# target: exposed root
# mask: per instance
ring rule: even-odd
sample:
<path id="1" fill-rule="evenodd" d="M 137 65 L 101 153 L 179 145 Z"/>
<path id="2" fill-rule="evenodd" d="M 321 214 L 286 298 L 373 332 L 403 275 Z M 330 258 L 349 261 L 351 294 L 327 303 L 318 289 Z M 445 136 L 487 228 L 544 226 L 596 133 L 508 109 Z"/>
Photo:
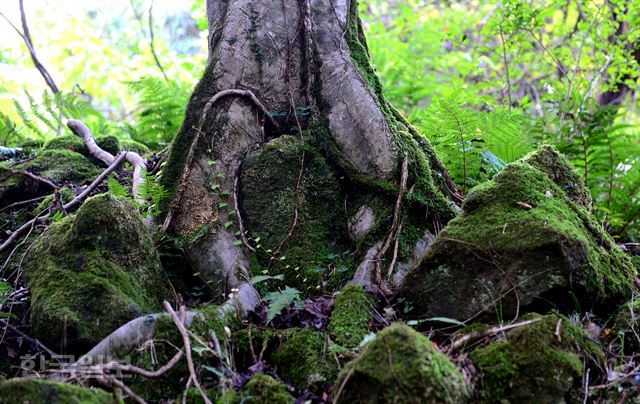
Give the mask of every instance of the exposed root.
<path id="1" fill-rule="evenodd" d="M 173 213 L 180 204 L 186 183 L 186 179 L 189 175 L 191 163 L 203 132 L 203 128 L 208 114 L 212 107 L 221 99 L 228 96 L 237 96 L 248 97 L 253 103 L 274 126 L 279 130 L 279 125 L 269 113 L 267 109 L 252 91 L 240 89 L 227 89 L 217 93 L 209 99 L 203 108 L 197 127 L 195 128 L 196 134 L 192 142 L 186 158 L 182 175 L 180 179 L 178 189 L 160 231 L 166 232 L 169 227 L 173 218 Z"/>
<path id="2" fill-rule="evenodd" d="M 69 119 L 66 124 L 73 133 L 83 138 L 85 144 L 92 155 L 102 161 L 107 165 L 112 164 L 115 159 L 113 155 L 99 147 L 95 141 L 94 137 L 89 128 L 81 121 L 73 119 Z M 142 205 L 147 203 L 141 195 L 141 187 L 145 180 L 143 173 L 146 167 L 146 162 L 140 155 L 134 152 L 126 151 L 124 154 L 127 161 L 134 167 L 134 171 L 132 181 L 132 194 L 135 200 Z"/>
<path id="3" fill-rule="evenodd" d="M 144 342 L 152 338 L 155 332 L 155 324 L 160 317 L 167 316 L 167 313 L 156 313 L 136 318 L 122 326 L 105 338 L 87 353 L 80 358 L 73 366 L 87 366 L 98 362 L 104 357 L 120 358 L 126 355 Z M 250 283 L 242 283 L 228 301 L 220 307 L 220 316 L 226 316 L 236 314 L 243 317 L 250 311 L 254 310 L 260 303 L 260 296 Z M 195 318 L 202 315 L 197 312 L 188 311 L 186 315 L 184 325 L 189 326 Z"/>
<path id="4" fill-rule="evenodd" d="M 391 227 L 384 242 L 375 259 L 375 280 L 377 284 L 382 286 L 382 277 L 381 273 L 382 267 L 382 261 L 389 249 L 392 241 L 398 238 L 402 226 L 399 219 L 401 205 L 407 185 L 408 175 L 408 153 L 405 151 L 402 167 L 400 186 L 398 195 L 394 209 L 394 213 Z M 393 271 L 395 264 L 395 259 L 394 259 L 388 269 L 388 279 Z M 397 248 L 395 256 L 397 257 Z"/>

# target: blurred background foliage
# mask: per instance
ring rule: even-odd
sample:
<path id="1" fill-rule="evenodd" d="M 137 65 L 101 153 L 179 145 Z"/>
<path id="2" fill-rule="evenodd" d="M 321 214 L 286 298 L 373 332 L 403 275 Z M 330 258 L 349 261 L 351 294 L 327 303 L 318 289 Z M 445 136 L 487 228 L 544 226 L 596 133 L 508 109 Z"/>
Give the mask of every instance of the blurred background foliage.
<path id="1" fill-rule="evenodd" d="M 631 0 L 468 0 L 464 1 L 370 0 L 359 3 L 372 60 L 384 84 L 387 98 L 428 137 L 449 169 L 462 194 L 542 143 L 551 143 L 567 155 L 591 189 L 597 213 L 604 226 L 623 241 L 637 241 L 640 218 L 640 132 L 637 97 L 640 51 L 640 2 Z M 67 1 L 26 0 L 27 13 L 37 52 L 64 92 L 62 96 L 51 96 L 33 65 L 21 40 L 4 19 L 0 24 L 0 146 L 16 146 L 42 143 L 67 130 L 59 123 L 61 108 L 65 115 L 84 119 L 96 133 L 137 140 L 158 151 L 168 144 L 179 127 L 188 97 L 206 63 L 206 22 L 204 0 L 181 3 L 164 0 Z M 19 20 L 17 0 L 4 0 L 0 5 L 0 11 L 18 26 Z M 152 26 L 153 52 L 150 44 Z"/>

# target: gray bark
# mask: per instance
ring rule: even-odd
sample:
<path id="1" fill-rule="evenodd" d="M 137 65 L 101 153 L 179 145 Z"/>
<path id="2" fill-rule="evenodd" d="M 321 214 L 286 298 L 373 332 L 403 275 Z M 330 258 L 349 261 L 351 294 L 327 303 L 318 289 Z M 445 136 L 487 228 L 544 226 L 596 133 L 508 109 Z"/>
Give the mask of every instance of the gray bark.
<path id="1" fill-rule="evenodd" d="M 397 128 L 392 128 L 389 121 L 392 108 L 382 96 L 373 90 L 371 80 L 354 61 L 347 33 L 354 28 L 356 0 L 239 0 L 233 1 L 207 0 L 209 28 L 209 65 L 190 102 L 184 126 L 175 141 L 169 159 L 170 171 L 162 175 L 180 179 L 174 184 L 166 179 L 167 186 L 174 195 L 163 227 L 172 234 L 195 239 L 186 251 L 194 269 L 209 279 L 217 279 L 220 294 L 248 280 L 249 250 L 237 240 L 242 220 L 227 207 L 237 203 L 236 196 L 211 192 L 212 180 L 220 190 L 234 190 L 243 156 L 275 136 L 298 133 L 319 119 L 326 119 L 333 140 L 339 150 L 341 163 L 351 174 L 366 176 L 372 180 L 398 183 L 398 144 L 401 140 Z M 252 95 L 219 96 L 229 90 L 244 90 Z M 370 279 L 370 271 L 361 265 L 357 278 Z M 311 117 L 295 113 L 302 108 L 312 108 Z"/>

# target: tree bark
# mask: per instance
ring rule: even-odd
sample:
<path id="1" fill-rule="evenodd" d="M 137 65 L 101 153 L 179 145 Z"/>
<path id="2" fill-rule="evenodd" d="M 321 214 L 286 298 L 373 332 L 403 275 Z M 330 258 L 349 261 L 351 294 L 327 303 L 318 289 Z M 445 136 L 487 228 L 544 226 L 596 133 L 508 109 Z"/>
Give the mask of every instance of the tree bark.
<path id="1" fill-rule="evenodd" d="M 456 189 L 428 143 L 386 100 L 371 64 L 355 0 L 208 0 L 209 42 L 209 63 L 189 102 L 183 126 L 173 143 L 161 180 L 170 195 L 162 207 L 166 215 L 163 230 L 188 240 L 186 253 L 195 271 L 200 272 L 221 295 L 250 279 L 250 264 L 256 256 L 255 247 L 260 247 L 250 228 L 243 228 L 243 196 L 251 190 L 238 189 L 245 157 L 281 136 L 291 135 L 300 139 L 302 151 L 292 203 L 294 207 L 288 234 L 278 243 L 270 243 L 270 254 L 282 254 L 302 236 L 298 230 L 312 219 L 301 214 L 305 201 L 295 195 L 302 193 L 308 178 L 309 156 L 304 150 L 318 150 L 340 182 L 339 204 L 329 207 L 336 212 L 345 212 L 345 223 L 364 207 L 373 211 L 374 221 L 360 238 L 348 237 L 355 264 L 348 269 L 359 284 L 381 283 L 381 274 L 394 273 L 399 249 L 398 269 L 418 259 L 430 239 L 454 214 Z M 403 162 L 408 178 L 403 181 Z"/>

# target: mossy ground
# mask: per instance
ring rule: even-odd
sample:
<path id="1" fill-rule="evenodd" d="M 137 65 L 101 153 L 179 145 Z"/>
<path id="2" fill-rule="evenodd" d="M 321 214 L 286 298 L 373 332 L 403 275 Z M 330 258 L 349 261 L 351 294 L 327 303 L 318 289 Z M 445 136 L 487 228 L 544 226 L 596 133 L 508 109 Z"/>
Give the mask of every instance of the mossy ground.
<path id="1" fill-rule="evenodd" d="M 484 312 L 499 316 L 512 316 L 517 305 L 512 285 L 517 285 L 521 305 L 526 305 L 545 292 L 564 289 L 564 296 L 574 294 L 584 308 L 589 308 L 594 302 L 629 296 L 634 289 L 633 282 L 635 271 L 630 260 L 615 244 L 590 213 L 590 200 L 584 187 L 573 170 L 553 148 L 545 146 L 520 161 L 510 164 L 492 180 L 476 187 L 468 195 L 463 206 L 463 214 L 452 220 L 442 232 L 420 265 L 409 273 L 400 294 L 411 302 L 417 315 L 453 317 L 462 320 Z"/>
<path id="2" fill-rule="evenodd" d="M 337 372 L 333 358 L 327 357 L 327 341 L 324 333 L 308 329 L 289 329 L 278 332 L 281 344 L 268 358 L 269 362 L 273 364 L 280 376 L 291 381 L 293 385 L 299 388 L 321 389 L 333 380 Z"/>
<path id="3" fill-rule="evenodd" d="M 333 397 L 337 403 L 369 403 L 392 402 L 421 403 L 427 402 L 454 403 L 463 403 L 470 397 L 470 391 L 462 374 L 449 360 L 445 354 L 439 353 L 431 341 L 408 326 L 400 324 L 394 324 L 379 332 L 373 341 L 366 345 L 359 357 L 348 363 L 340 373 L 334 384 Z"/>
<path id="4" fill-rule="evenodd" d="M 31 322 L 35 335 L 56 350 L 63 344 L 66 351 L 79 352 L 89 348 L 122 324 L 144 313 L 153 312 L 161 307 L 161 302 L 167 293 L 157 254 L 135 207 L 129 202 L 103 193 L 87 200 L 77 213 L 51 225 L 36 242 L 27 256 L 27 277 L 32 296 Z"/>
<path id="5" fill-rule="evenodd" d="M 347 285 L 336 296 L 328 330 L 333 340 L 340 345 L 349 349 L 355 349 L 363 340 L 364 336 L 368 333 L 369 325 L 373 317 L 372 311 L 375 303 L 373 297 L 366 293 L 360 285 Z"/>
<path id="6" fill-rule="evenodd" d="M 565 402 L 573 388 L 580 388 L 585 362 L 591 367 L 597 367 L 604 363 L 604 353 L 598 344 L 589 338 L 585 331 L 571 322 L 567 317 L 555 315 L 541 316 L 533 314 L 525 316 L 522 320 L 539 319 L 534 323 L 507 331 L 506 339 L 475 350 L 470 356 L 481 377 L 481 386 L 478 390 L 478 397 L 481 402 L 493 403 L 548 402 Z"/>
<path id="7" fill-rule="evenodd" d="M 55 382 L 39 379 L 16 378 L 4 382 L 0 384 L 0 403 L 4 404 L 25 403 L 68 404 L 66 403 L 83 404 L 109 404 L 122 403 L 114 395 L 103 390 L 92 388 L 91 389 L 69 384 Z"/>
<path id="8" fill-rule="evenodd" d="M 242 390 L 243 402 L 261 404 L 293 404 L 295 401 L 285 385 L 269 376 L 264 374 L 255 374 Z"/>

